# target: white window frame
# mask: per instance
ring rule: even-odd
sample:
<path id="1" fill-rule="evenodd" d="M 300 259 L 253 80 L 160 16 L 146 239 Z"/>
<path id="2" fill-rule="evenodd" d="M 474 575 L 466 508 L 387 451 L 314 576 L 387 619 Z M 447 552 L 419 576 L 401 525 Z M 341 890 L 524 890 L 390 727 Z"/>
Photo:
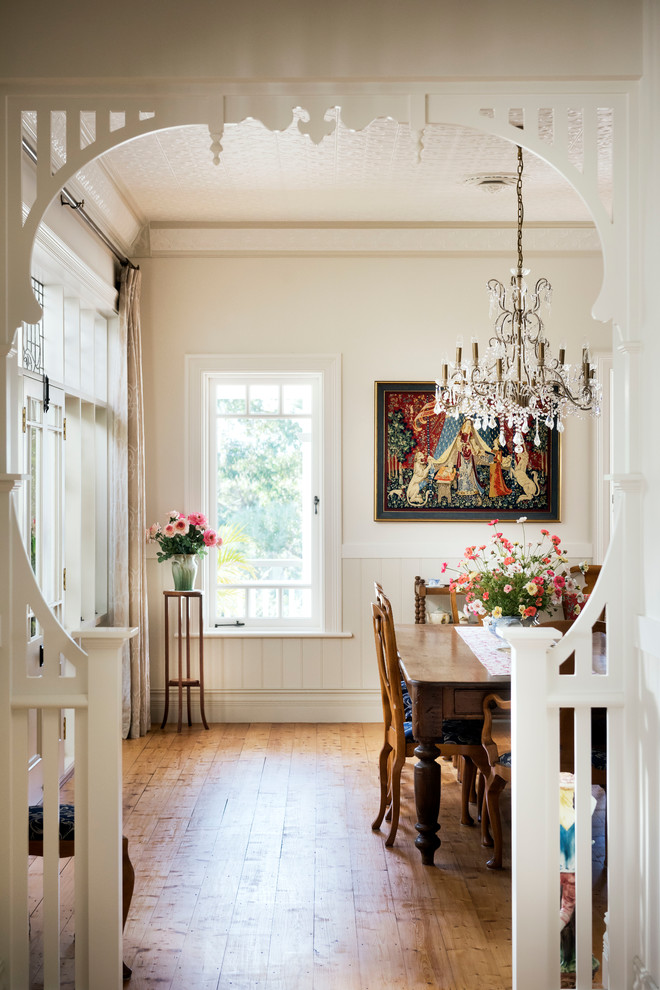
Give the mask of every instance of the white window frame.
<path id="1" fill-rule="evenodd" d="M 321 411 L 321 429 L 319 513 L 321 522 L 319 574 L 320 584 L 320 606 L 317 624 L 282 622 L 242 627 L 242 632 L 254 630 L 258 635 L 299 632 L 304 633 L 335 633 L 341 631 L 341 481 L 340 380 L 340 355 L 254 355 L 236 354 L 228 355 L 186 355 L 186 396 L 188 451 L 187 469 L 184 489 L 187 511 L 201 511 L 211 516 L 211 451 L 215 441 L 211 431 L 210 401 L 214 378 L 221 374 L 320 374 Z M 204 587 L 211 588 L 210 561 L 215 558 L 212 552 L 204 562 L 203 576 Z M 232 636 L 232 627 L 221 627 L 207 631 Z M 209 614 L 208 605 L 205 610 L 205 622 L 208 628 Z"/>

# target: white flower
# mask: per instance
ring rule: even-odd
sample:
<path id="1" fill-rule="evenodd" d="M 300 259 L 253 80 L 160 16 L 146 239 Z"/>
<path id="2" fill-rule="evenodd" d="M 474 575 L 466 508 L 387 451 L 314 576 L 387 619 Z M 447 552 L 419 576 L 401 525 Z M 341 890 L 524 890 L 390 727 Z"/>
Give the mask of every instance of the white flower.
<path id="1" fill-rule="evenodd" d="M 531 581 L 525 585 L 525 590 L 528 594 L 535 597 L 538 593 L 537 585 Z"/>
<path id="2" fill-rule="evenodd" d="M 528 517 L 524 516 L 516 520 L 517 523 L 521 524 L 526 522 Z"/>

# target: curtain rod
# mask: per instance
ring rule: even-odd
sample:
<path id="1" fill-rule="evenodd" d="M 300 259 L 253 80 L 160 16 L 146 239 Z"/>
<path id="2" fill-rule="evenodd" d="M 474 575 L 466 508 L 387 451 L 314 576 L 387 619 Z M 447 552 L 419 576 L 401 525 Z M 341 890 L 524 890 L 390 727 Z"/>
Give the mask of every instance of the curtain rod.
<path id="1" fill-rule="evenodd" d="M 73 209 L 90 229 L 103 243 L 111 252 L 121 265 L 133 268 L 136 267 L 116 246 L 99 226 L 95 222 L 84 209 L 84 201 L 78 202 L 65 186 L 61 188 L 60 203 Z M 37 155 L 35 150 L 26 139 L 22 137 L 22 146 L 24 151 L 34 164 L 37 165 Z"/>

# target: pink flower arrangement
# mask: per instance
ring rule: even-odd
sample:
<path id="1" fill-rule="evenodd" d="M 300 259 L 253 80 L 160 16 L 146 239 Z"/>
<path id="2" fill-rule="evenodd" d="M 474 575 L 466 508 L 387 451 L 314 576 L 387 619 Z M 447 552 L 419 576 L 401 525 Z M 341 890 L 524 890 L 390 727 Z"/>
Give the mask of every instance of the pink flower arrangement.
<path id="1" fill-rule="evenodd" d="M 221 545 L 222 540 L 213 529 L 208 526 L 206 517 L 201 513 L 193 513 L 186 515 L 173 509 L 169 514 L 169 520 L 162 529 L 159 523 L 154 523 L 147 531 L 147 540 L 158 544 L 160 548 L 157 554 L 158 561 L 162 562 L 174 556 L 195 554 L 200 557 L 205 556 L 209 548 Z"/>
<path id="2" fill-rule="evenodd" d="M 525 543 L 523 525 L 523 538 L 522 542 L 507 540 L 502 532 L 494 531 L 489 546 L 469 546 L 458 566 L 458 577 L 450 582 L 450 587 L 465 596 L 465 612 L 483 615 L 490 614 L 494 619 L 506 615 L 519 615 L 527 619 L 536 619 L 539 611 L 558 608 L 563 591 L 573 583 L 563 576 L 567 569 L 567 559 L 560 547 L 561 539 L 557 536 L 551 536 L 547 530 L 541 530 L 542 538 L 537 544 Z M 488 524 L 494 527 L 499 520 L 493 520 Z M 518 522 L 524 524 L 526 517 L 522 517 Z M 443 563 L 442 572 L 448 568 Z"/>

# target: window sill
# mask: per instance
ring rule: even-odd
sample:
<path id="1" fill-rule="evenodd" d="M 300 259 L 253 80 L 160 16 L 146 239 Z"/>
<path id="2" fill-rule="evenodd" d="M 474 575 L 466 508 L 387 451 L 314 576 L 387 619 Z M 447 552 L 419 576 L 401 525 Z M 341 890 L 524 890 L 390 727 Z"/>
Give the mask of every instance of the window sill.
<path id="1" fill-rule="evenodd" d="M 331 632 L 315 630 L 302 630 L 286 629 L 280 630 L 256 629 L 228 626 L 228 627 L 204 629 L 204 639 L 223 638 L 256 638 L 279 639 L 346 639 L 353 638 L 353 633 L 349 631 L 343 631 Z"/>

